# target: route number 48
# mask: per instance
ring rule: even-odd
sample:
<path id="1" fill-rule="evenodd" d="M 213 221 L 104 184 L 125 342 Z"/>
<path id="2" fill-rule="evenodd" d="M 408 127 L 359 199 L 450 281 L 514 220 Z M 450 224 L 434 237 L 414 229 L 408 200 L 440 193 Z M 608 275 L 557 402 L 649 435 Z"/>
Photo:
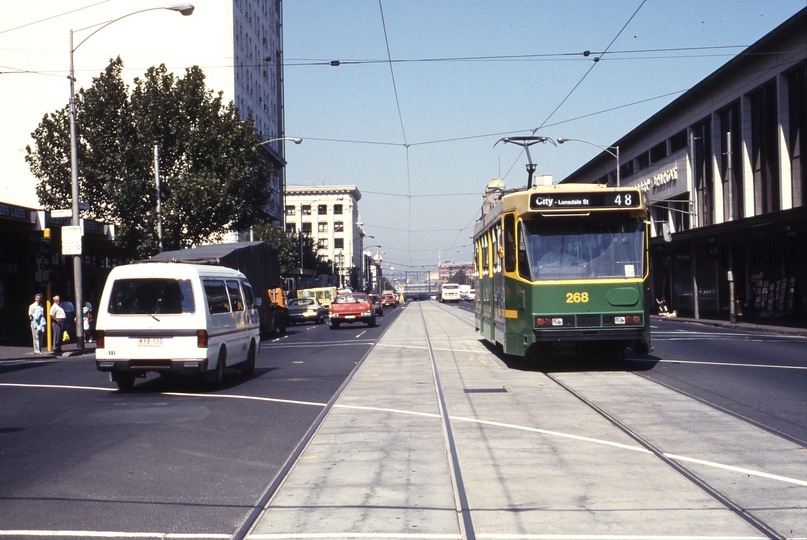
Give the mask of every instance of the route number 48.
<path id="1" fill-rule="evenodd" d="M 624 194 L 618 194 L 615 196 L 614 203 L 617 206 L 633 206 L 632 199 L 632 193 L 626 193 Z"/>

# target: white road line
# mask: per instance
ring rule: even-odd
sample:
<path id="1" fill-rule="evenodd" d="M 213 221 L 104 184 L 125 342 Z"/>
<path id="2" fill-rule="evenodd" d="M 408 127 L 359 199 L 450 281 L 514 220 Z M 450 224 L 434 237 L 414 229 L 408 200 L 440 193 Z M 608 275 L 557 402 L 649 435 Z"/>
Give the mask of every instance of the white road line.
<path id="1" fill-rule="evenodd" d="M 669 359 L 663 359 L 658 362 L 661 363 L 670 363 L 689 364 L 715 366 L 740 367 L 773 368 L 774 369 L 784 369 L 807 370 L 807 366 L 796 366 L 776 365 L 754 364 L 732 363 L 710 362 Z M 640 358 L 639 361 L 643 361 Z"/>
<path id="2" fill-rule="evenodd" d="M 463 417 L 450 416 L 451 420 L 487 425 L 536 433 L 558 437 L 572 439 L 644 453 L 651 453 L 642 447 L 566 433 L 504 423 Z M 696 458 L 665 453 L 664 455 L 672 459 L 691 462 L 740 473 L 779 481 L 807 487 L 807 480 L 798 479 L 709 461 L 700 460 Z M 215 398 L 226 399 L 237 399 L 253 401 L 324 407 L 326 403 L 322 403 L 240 395 L 183 393 L 163 392 L 162 395 L 181 397 Z M 343 405 L 336 403 L 333 408 L 339 408 L 385 412 L 439 418 L 439 414 L 383 408 Z M 114 389 L 107 388 L 58 385 L 26 384 L 11 383 L 0 383 L 0 387 L 4 386 L 17 387 L 49 388 L 113 391 Z"/>

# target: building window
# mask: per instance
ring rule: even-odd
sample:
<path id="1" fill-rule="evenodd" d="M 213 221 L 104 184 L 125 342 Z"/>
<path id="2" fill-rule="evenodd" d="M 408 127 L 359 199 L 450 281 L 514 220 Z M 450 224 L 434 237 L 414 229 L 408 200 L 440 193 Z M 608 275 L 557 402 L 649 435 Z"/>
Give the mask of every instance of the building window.
<path id="1" fill-rule="evenodd" d="M 327 250 L 328 248 L 328 239 L 326 238 L 319 238 L 318 241 L 317 245 L 319 250 Z"/>
<path id="2" fill-rule="evenodd" d="M 326 205 L 322 204 L 324 205 L 318 205 L 318 215 L 327 215 L 327 205 Z"/>
<path id="3" fill-rule="evenodd" d="M 770 83 L 751 95 L 751 143 L 752 148 L 751 163 L 754 176 L 754 197 L 755 215 L 776 211 L 780 209 L 780 196 L 778 166 L 778 147 L 777 136 L 778 122 L 776 90 L 776 83 Z"/>
<path id="4" fill-rule="evenodd" d="M 326 222 L 319 222 L 318 225 L 318 233 L 327 233 L 328 231 L 328 223 Z"/>
<path id="5" fill-rule="evenodd" d="M 714 189 L 712 163 L 711 120 L 706 120 L 693 128 L 694 164 L 693 168 L 694 180 L 697 192 L 697 199 L 699 222 L 700 226 L 712 225 L 714 221 Z"/>
<path id="6" fill-rule="evenodd" d="M 342 238 L 335 238 L 334 241 L 334 249 L 343 249 L 344 247 L 344 239 Z"/>
<path id="7" fill-rule="evenodd" d="M 636 157 L 636 170 L 639 171 L 648 167 L 650 163 L 649 156 L 649 152 L 644 152 Z"/>
<path id="8" fill-rule="evenodd" d="M 343 222 L 339 221 L 340 222 L 334 222 L 334 232 L 344 232 L 344 229 Z"/>
<path id="9" fill-rule="evenodd" d="M 663 159 L 667 156 L 667 142 L 666 140 L 650 148 L 650 160 L 652 164 Z"/>
<path id="10" fill-rule="evenodd" d="M 729 108 L 721 112 L 721 140 L 720 145 L 722 157 L 721 162 L 721 179 L 724 185 L 724 195 L 725 221 L 744 218 L 743 189 L 743 177 L 741 135 L 740 110 L 740 104 L 735 104 Z"/>
<path id="11" fill-rule="evenodd" d="M 312 227 L 311 223 L 302 223 L 301 226 L 301 232 L 306 235 L 310 235 L 312 231 Z"/>
<path id="12" fill-rule="evenodd" d="M 286 216 L 295 216 L 296 214 L 296 207 L 293 205 L 286 205 L 285 210 Z"/>
<path id="13" fill-rule="evenodd" d="M 334 214 L 337 215 L 341 215 L 343 212 L 343 205 L 339 204 L 335 204 L 334 207 Z"/>
<path id="14" fill-rule="evenodd" d="M 306 216 L 310 216 L 311 214 L 311 205 L 302 205 L 301 208 L 301 215 Z"/>
<path id="15" fill-rule="evenodd" d="M 682 130 L 682 131 L 674 135 L 669 139 L 670 145 L 670 154 L 675 153 L 687 147 L 687 135 L 686 130 Z"/>
<path id="16" fill-rule="evenodd" d="M 286 233 L 292 235 L 296 234 L 296 225 L 293 223 L 287 223 L 286 226 Z"/>
<path id="17" fill-rule="evenodd" d="M 790 132 L 790 152 L 793 196 L 793 206 L 795 207 L 807 205 L 807 63 L 792 72 L 788 79 L 789 92 Z"/>

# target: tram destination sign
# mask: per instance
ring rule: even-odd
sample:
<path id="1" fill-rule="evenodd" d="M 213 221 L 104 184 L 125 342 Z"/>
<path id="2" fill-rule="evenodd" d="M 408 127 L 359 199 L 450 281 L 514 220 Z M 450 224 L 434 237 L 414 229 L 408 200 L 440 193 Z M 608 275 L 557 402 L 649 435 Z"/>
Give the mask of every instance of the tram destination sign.
<path id="1" fill-rule="evenodd" d="M 641 196 L 639 191 L 612 191 L 606 192 L 597 191 L 591 192 L 560 193 L 556 192 L 548 193 L 535 193 L 530 196 L 530 209 L 534 210 L 551 209 L 571 209 L 638 208 L 641 204 Z"/>

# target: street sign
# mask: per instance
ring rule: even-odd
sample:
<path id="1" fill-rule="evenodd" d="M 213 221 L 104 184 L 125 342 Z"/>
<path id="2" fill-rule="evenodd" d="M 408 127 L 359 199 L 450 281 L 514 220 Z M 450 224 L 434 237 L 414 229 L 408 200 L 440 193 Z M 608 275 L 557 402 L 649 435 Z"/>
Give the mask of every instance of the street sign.
<path id="1" fill-rule="evenodd" d="M 72 217 L 72 209 L 58 209 L 52 210 L 50 212 L 51 217 L 56 218 L 68 218 Z"/>
<path id="2" fill-rule="evenodd" d="M 61 228 L 62 242 L 62 255 L 82 255 L 82 226 L 64 226 Z"/>

